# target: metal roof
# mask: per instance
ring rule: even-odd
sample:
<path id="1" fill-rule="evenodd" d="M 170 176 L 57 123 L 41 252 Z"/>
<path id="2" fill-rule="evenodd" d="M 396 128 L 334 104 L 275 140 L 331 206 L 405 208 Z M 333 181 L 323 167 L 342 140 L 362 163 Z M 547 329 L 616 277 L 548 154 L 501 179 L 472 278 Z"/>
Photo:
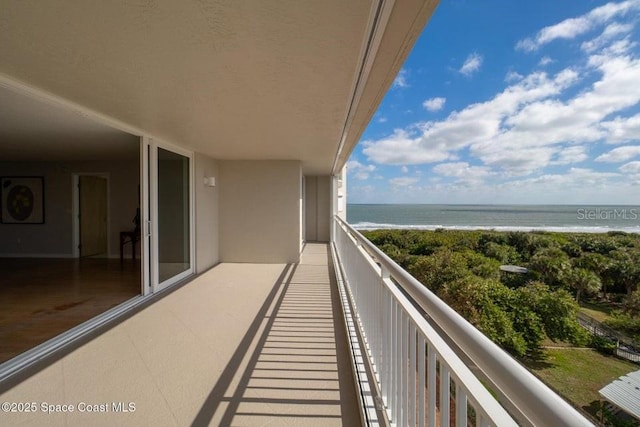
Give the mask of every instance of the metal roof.
<path id="1" fill-rule="evenodd" d="M 603 388 L 599 390 L 600 395 L 610 402 L 621 408 L 628 413 L 638 419 L 640 419 L 640 370 L 622 376 L 612 382 Z"/>
<path id="2" fill-rule="evenodd" d="M 523 274 L 528 273 L 528 269 L 524 267 L 513 265 L 501 265 L 499 270 L 512 273 Z"/>

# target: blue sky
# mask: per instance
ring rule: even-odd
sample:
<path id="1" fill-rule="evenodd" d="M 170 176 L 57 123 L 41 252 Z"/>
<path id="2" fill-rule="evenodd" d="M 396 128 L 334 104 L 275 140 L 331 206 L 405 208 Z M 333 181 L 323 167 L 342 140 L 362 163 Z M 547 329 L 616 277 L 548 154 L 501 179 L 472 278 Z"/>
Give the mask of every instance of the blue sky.
<path id="1" fill-rule="evenodd" d="M 348 164 L 348 201 L 354 203 L 585 204 L 640 204 L 640 1 L 539 0 L 534 2 L 506 0 L 442 0 L 363 135 Z"/>

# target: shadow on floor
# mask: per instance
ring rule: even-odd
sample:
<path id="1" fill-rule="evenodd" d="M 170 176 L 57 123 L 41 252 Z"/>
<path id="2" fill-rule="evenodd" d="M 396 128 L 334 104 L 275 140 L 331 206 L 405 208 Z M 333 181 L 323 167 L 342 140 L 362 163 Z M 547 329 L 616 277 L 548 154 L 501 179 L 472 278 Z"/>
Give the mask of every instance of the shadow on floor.
<path id="1" fill-rule="evenodd" d="M 215 425 L 342 425 L 347 426 L 360 425 L 360 420 L 341 311 L 326 245 L 306 245 L 300 264 L 288 265 L 281 274 L 233 356 L 216 383 L 193 422 L 192 426 Z"/>

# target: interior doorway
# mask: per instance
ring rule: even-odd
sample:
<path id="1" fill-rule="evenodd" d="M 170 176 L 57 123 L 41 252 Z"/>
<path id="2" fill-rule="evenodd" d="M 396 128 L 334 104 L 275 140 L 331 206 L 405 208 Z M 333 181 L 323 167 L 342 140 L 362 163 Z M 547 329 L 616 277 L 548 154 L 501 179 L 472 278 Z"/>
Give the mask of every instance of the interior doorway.
<path id="1" fill-rule="evenodd" d="M 77 226 L 75 231 L 77 243 L 74 248 L 77 257 L 83 258 L 90 257 L 109 257 L 109 228 L 108 187 L 109 183 L 106 175 L 96 174 L 78 174 L 74 181 L 75 201 L 76 211 L 74 216 L 77 220 Z"/>

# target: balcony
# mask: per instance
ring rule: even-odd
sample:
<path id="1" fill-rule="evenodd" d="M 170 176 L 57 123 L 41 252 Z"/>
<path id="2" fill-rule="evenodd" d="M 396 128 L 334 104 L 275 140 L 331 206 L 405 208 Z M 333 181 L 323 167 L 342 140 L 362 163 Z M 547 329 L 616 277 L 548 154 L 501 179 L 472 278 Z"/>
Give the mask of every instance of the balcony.
<path id="1" fill-rule="evenodd" d="M 33 413 L 0 413 L 2 423 L 26 425 L 157 425 L 430 425 L 486 426 L 525 425 L 587 425 L 591 423 L 357 233 L 347 223 L 335 217 L 333 244 L 305 244 L 299 264 L 220 264 L 83 345 L 56 360 L 0 395 L 2 401 L 37 404 Z M 67 408 L 54 405 L 74 405 L 73 412 Z M 45 407 L 59 412 L 44 414 Z M 136 410 L 116 412 L 124 407 Z"/>
<path id="2" fill-rule="evenodd" d="M 360 425 L 360 417 L 343 321 L 327 246 L 323 244 L 306 244 L 299 264 L 220 264 L 33 375 L 1 395 L 0 401 L 37 403 L 36 413 L 0 413 L 0 425 L 150 425 L 159 426 L 206 425 Z M 42 403 L 51 405 L 74 404 L 74 412 L 42 413 Z M 81 412 L 80 403 L 92 405 L 105 405 L 109 412 Z M 134 402 L 135 411 L 116 413 L 113 404 Z"/>

